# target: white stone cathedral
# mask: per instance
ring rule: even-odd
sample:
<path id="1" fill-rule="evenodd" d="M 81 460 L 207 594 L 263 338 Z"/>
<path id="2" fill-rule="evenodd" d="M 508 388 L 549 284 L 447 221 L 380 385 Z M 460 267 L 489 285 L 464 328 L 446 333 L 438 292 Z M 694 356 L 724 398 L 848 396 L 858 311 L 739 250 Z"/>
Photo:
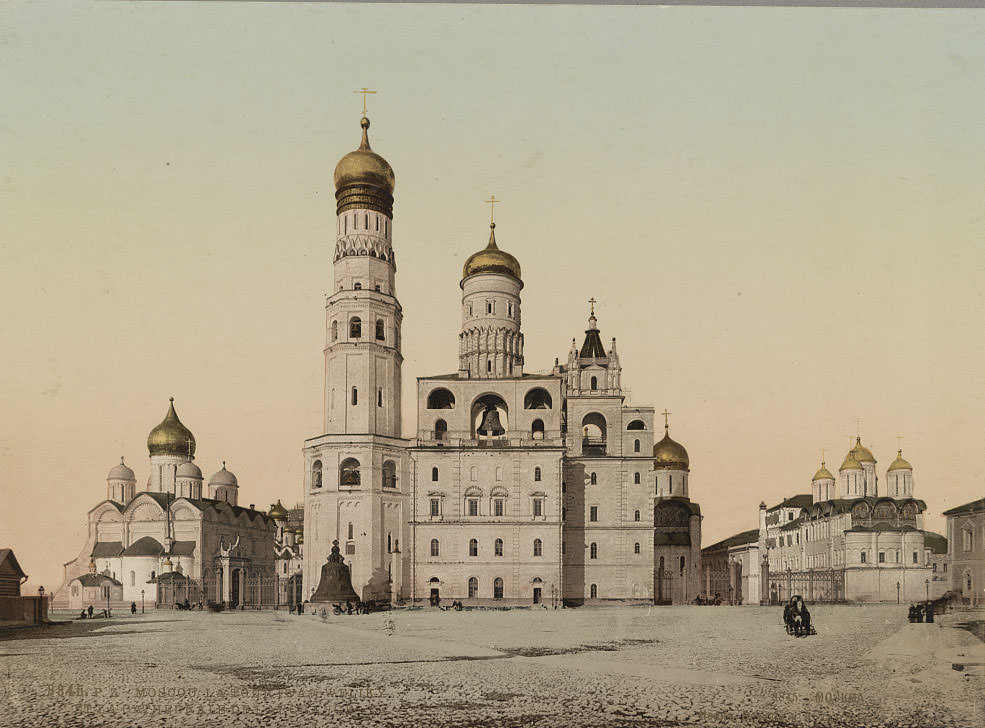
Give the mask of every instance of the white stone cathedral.
<path id="1" fill-rule="evenodd" d="M 363 117 L 360 148 L 342 157 L 335 170 L 337 221 L 333 286 L 326 300 L 324 434 L 306 441 L 304 592 L 309 596 L 316 590 L 323 566 L 337 541 L 360 597 L 415 603 L 580 603 L 606 599 L 683 603 L 698 595 L 700 567 L 700 509 L 688 499 L 689 460 L 685 449 L 665 434 L 655 446 L 653 408 L 628 405 L 614 338 L 606 352 L 593 309 L 581 348 L 574 341 L 566 362 L 543 374 L 526 373 L 521 328 L 521 267 L 516 258 L 498 247 L 492 223 L 487 246 L 467 258 L 461 279 L 462 303 L 457 372 L 417 379 L 418 418 L 415 438 L 401 437 L 401 307 L 396 297 L 393 234 L 394 172 L 385 159 L 370 149 L 367 118 Z"/>

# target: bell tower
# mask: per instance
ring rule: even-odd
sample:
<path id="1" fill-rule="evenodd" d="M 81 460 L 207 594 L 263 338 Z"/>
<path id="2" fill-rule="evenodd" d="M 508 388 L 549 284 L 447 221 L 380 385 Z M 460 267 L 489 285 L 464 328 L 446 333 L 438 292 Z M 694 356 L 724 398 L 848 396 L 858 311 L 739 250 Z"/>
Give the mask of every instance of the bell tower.
<path id="1" fill-rule="evenodd" d="M 318 587 L 324 562 L 331 556 L 333 541 L 351 568 L 352 585 L 362 600 L 400 598 L 402 570 L 391 568 L 406 527 L 405 504 L 409 487 L 407 442 L 401 439 L 401 373 L 400 332 L 403 312 L 395 294 L 395 257 L 392 244 L 394 173 L 388 162 L 370 148 L 364 103 L 360 147 L 342 157 L 334 171 L 337 214 L 332 288 L 326 299 L 326 337 L 324 349 L 323 434 L 306 441 L 304 598 L 310 598 Z"/>

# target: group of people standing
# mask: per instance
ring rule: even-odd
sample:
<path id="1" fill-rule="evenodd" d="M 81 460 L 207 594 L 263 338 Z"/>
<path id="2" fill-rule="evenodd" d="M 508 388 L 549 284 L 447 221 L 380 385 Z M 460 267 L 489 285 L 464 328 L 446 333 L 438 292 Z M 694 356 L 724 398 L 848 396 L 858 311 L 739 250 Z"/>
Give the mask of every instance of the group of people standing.
<path id="1" fill-rule="evenodd" d="M 787 633 L 799 637 L 815 635 L 816 632 L 811 622 L 811 616 L 801 595 L 794 595 L 788 604 L 784 606 L 783 618 Z"/>

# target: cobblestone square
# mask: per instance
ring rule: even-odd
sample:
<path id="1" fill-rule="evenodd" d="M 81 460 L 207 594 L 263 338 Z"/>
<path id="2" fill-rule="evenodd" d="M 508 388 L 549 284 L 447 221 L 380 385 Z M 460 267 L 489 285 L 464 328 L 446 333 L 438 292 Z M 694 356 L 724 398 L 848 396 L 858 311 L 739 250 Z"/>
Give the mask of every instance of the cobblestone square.
<path id="1" fill-rule="evenodd" d="M 948 612 L 934 624 L 908 624 L 905 605 L 817 606 L 813 608 L 818 636 L 797 639 L 784 633 L 778 608 L 642 607 L 452 611 L 421 609 L 357 616 L 292 616 L 282 611 L 193 613 L 163 611 L 7 633 L 0 643 L 3 695 L 2 726 L 363 726 L 845 726 L 981 727 L 985 721 L 985 644 L 963 625 L 983 620 L 984 610 Z"/>

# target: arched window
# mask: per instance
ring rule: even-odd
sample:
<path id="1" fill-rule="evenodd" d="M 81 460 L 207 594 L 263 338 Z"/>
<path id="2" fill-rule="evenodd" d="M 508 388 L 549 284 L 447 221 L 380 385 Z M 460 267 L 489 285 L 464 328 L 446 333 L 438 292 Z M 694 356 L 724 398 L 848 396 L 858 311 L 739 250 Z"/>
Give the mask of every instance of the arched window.
<path id="1" fill-rule="evenodd" d="M 494 555 L 501 557 L 504 555 L 504 544 L 503 539 L 497 538 L 494 543 Z"/>
<path id="2" fill-rule="evenodd" d="M 453 409 L 455 406 L 455 398 L 452 392 L 444 388 L 438 388 L 429 393 L 426 405 L 428 409 Z"/>
<path id="3" fill-rule="evenodd" d="M 477 539 L 472 538 L 469 542 L 469 556 L 474 557 L 478 556 L 478 543 Z"/>
<path id="4" fill-rule="evenodd" d="M 392 553 L 392 534 L 388 532 L 387 537 L 387 553 Z"/>
<path id="5" fill-rule="evenodd" d="M 358 486 L 361 484 L 360 467 L 358 460 L 351 458 L 347 458 L 340 464 L 340 478 L 339 482 L 341 486 Z"/>
<path id="6" fill-rule="evenodd" d="M 641 451 L 641 443 L 639 439 L 635 439 L 637 440 L 634 440 L 634 452 L 638 452 L 637 453 Z"/>
<path id="7" fill-rule="evenodd" d="M 382 407 L 383 405 L 383 390 L 379 388 L 378 393 L 378 407 Z"/>
<path id="8" fill-rule="evenodd" d="M 130 571 L 130 586 L 135 586 L 135 573 L 134 571 Z"/>
<path id="9" fill-rule="evenodd" d="M 322 488 L 322 464 L 320 460 L 317 460 L 313 462 L 311 470 L 311 488 Z"/>
<path id="10" fill-rule="evenodd" d="M 597 585 L 593 583 L 593 584 L 590 585 L 590 598 L 595 599 L 597 598 Z"/>
<path id="11" fill-rule="evenodd" d="M 470 468 L 470 481 L 474 482 L 477 481 L 478 469 L 475 465 Z"/>
<path id="12" fill-rule="evenodd" d="M 431 478 L 432 482 L 437 482 L 439 479 L 439 474 L 438 467 L 434 466 L 436 467 L 432 467 L 431 472 Z"/>
<path id="13" fill-rule="evenodd" d="M 338 320 L 333 320 L 331 328 L 331 333 L 332 341 L 338 341 Z"/>
<path id="14" fill-rule="evenodd" d="M 679 561 L 680 575 L 683 576 L 685 569 L 685 557 L 681 556 Z"/>
<path id="15" fill-rule="evenodd" d="M 593 376 L 592 376 L 590 380 L 590 389 L 594 391 L 597 390 L 598 380 L 597 382 L 597 377 Z"/>
<path id="16" fill-rule="evenodd" d="M 347 523 L 347 539 L 351 541 L 354 537 L 354 526 L 352 522 Z"/>
<path id="17" fill-rule="evenodd" d="M 375 327 L 375 336 L 376 340 L 381 341 L 385 341 L 385 322 L 381 319 L 377 319 Z"/>
<path id="18" fill-rule="evenodd" d="M 536 482 L 540 482 L 542 478 L 542 474 L 541 467 L 537 466 L 534 471 L 534 481 Z"/>
<path id="19" fill-rule="evenodd" d="M 524 409 L 552 409 L 552 399 L 550 394 L 545 389 L 537 387 L 528 391 L 524 399 Z"/>
<path id="20" fill-rule="evenodd" d="M 152 570 L 150 575 L 150 579 L 152 580 L 155 578 L 156 574 L 157 573 L 153 570 Z"/>
<path id="21" fill-rule="evenodd" d="M 433 558 L 439 556 L 440 552 L 439 542 L 438 539 L 431 539 L 430 544 L 430 554 Z"/>
<path id="22" fill-rule="evenodd" d="M 478 579 L 475 577 L 470 577 L 468 581 L 468 598 L 473 599 L 477 598 L 478 594 Z"/>
<path id="23" fill-rule="evenodd" d="M 438 441 L 444 440 L 447 432 L 447 425 L 446 421 L 442 419 L 438 419 L 435 423 L 434 430 L 434 439 Z"/>
<path id="24" fill-rule="evenodd" d="M 540 418 L 533 421 L 531 428 L 531 437 L 535 440 L 544 440 L 544 423 Z"/>
<path id="25" fill-rule="evenodd" d="M 592 485 L 596 485 L 597 483 L 597 475 L 595 472 L 591 472 L 590 475 L 590 484 Z"/>
<path id="26" fill-rule="evenodd" d="M 627 430 L 645 430 L 646 428 L 645 423 L 641 420 L 636 419 L 630 422 L 627 426 Z"/>
<path id="27" fill-rule="evenodd" d="M 349 321 L 349 338 L 356 339 L 361 338 L 361 319 L 358 317 L 352 317 Z"/>
<path id="28" fill-rule="evenodd" d="M 351 404 L 355 407 L 358 403 L 358 391 L 357 387 L 353 386 L 351 392 Z"/>
<path id="29" fill-rule="evenodd" d="M 641 476 L 639 472 L 635 472 L 637 473 L 634 473 L 634 484 L 640 484 L 641 482 Z"/>
<path id="30" fill-rule="evenodd" d="M 590 545 L 590 559 L 597 559 L 598 549 L 597 544 L 593 541 Z"/>
<path id="31" fill-rule="evenodd" d="M 385 488 L 397 488 L 397 476 L 395 463 L 391 460 L 388 460 L 383 463 L 382 470 L 382 486 Z"/>
<path id="32" fill-rule="evenodd" d="M 354 285 L 354 290 L 362 290 L 362 286 L 361 282 L 355 282 Z"/>
<path id="33" fill-rule="evenodd" d="M 542 556 L 542 539 L 535 539 L 533 543 L 533 556 L 538 557 Z"/>
<path id="34" fill-rule="evenodd" d="M 641 519 L 641 514 L 639 510 L 634 511 L 634 521 L 639 522 Z"/>
<path id="35" fill-rule="evenodd" d="M 498 600 L 503 598 L 503 579 L 498 577 L 494 579 L 493 588 L 493 597 Z"/>
<path id="36" fill-rule="evenodd" d="M 640 548 L 640 544 L 641 543 L 637 542 L 634 545 L 634 552 L 635 554 L 639 554 L 641 553 Z"/>

